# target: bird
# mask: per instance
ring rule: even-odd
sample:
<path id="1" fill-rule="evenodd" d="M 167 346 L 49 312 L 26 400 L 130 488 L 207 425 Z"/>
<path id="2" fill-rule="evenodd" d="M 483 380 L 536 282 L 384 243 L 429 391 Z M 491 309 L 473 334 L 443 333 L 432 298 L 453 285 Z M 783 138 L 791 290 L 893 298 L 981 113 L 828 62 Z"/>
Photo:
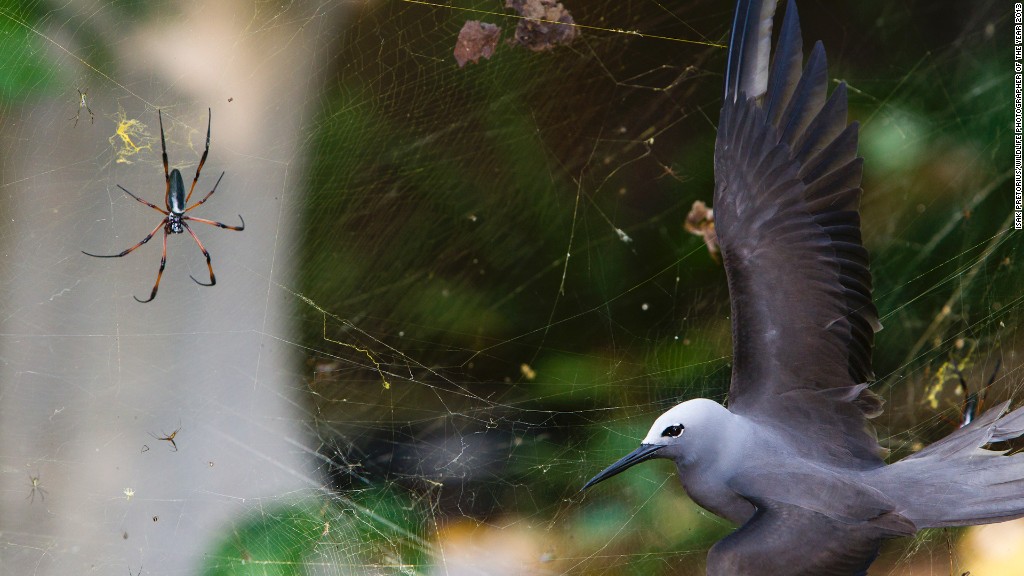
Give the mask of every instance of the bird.
<path id="1" fill-rule="evenodd" d="M 881 323 L 872 299 L 868 255 L 861 238 L 859 207 L 863 161 L 857 152 L 858 124 L 847 122 L 847 86 L 840 82 L 829 96 L 824 44 L 816 42 L 805 63 L 796 1 L 788 0 L 773 56 L 770 49 L 777 0 L 738 0 L 732 25 L 715 151 L 714 223 L 730 296 L 733 354 L 727 405 L 701 397 L 680 403 L 657 418 L 639 447 L 586 482 L 584 491 L 643 461 L 660 458 L 673 460 L 684 488 L 695 503 L 739 527 L 709 549 L 706 566 L 707 576 L 864 576 L 885 541 L 929 528 L 995 523 L 1024 516 L 1024 457 L 984 447 L 1024 435 L 1024 407 L 1008 413 L 1009 401 L 992 408 L 949 435 L 906 457 L 889 464 L 868 421 L 882 413 L 882 398 L 868 388 L 872 381 L 871 350 Z"/>

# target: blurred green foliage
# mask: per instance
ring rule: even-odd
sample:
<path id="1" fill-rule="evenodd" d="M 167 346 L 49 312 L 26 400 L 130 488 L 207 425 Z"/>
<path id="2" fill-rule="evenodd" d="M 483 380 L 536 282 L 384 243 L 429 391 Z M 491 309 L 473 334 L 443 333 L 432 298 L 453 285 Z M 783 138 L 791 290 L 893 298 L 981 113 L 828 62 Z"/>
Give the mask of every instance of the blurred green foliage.
<path id="1" fill-rule="evenodd" d="M 422 573 L 426 567 L 425 545 L 409 530 L 417 530 L 424 517 L 413 503 L 381 490 L 361 490 L 342 500 L 308 499 L 287 504 L 277 504 L 242 519 L 206 556 L 202 572 L 203 576 L 240 576 L 245 575 L 284 576 L 308 574 L 309 565 L 325 565 L 362 572 L 373 566 L 395 573 Z"/>
<path id="2" fill-rule="evenodd" d="M 47 47 L 41 36 L 34 32 L 33 23 L 41 15 L 39 3 L 14 2 L 8 0 L 0 3 L 0 101 L 8 102 L 19 101 L 39 93 L 52 91 L 56 83 L 53 69 L 45 58 L 44 52 Z"/>
<path id="3" fill-rule="evenodd" d="M 79 97 L 76 89 L 88 94 L 89 86 L 76 84 L 77 80 L 69 72 L 83 65 L 88 66 L 91 72 L 106 75 L 112 63 L 113 39 L 108 37 L 105 30 L 89 18 L 80 23 L 75 20 L 76 7 L 68 4 L 55 5 L 42 0 L 0 0 L 0 104 L 10 104 L 22 102 L 36 96 L 61 94 L 72 100 L 77 107 Z M 128 19 L 145 19 L 155 15 L 155 3 L 138 0 L 118 0 L 115 10 L 120 25 L 127 27 Z M 59 35 L 54 32 L 75 21 L 75 39 L 82 44 L 74 47 L 74 57 L 70 56 L 70 51 L 55 40 Z M 64 65 L 67 58 L 74 58 L 71 66 Z M 62 64 L 54 67 L 54 61 Z"/>

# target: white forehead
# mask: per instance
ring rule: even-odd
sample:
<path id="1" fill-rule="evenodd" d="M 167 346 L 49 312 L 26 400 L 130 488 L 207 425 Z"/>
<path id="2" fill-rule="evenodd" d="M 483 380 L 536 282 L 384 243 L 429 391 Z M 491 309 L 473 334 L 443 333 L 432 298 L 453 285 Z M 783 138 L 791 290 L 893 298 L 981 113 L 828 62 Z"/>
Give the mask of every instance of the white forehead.
<path id="1" fill-rule="evenodd" d="M 720 412 L 725 412 L 725 407 L 711 400 L 702 398 L 687 401 L 677 405 L 664 413 L 655 421 L 643 443 L 650 444 L 664 444 L 667 440 L 662 437 L 662 432 L 669 426 L 681 425 L 687 428 L 697 426 L 710 419 L 718 418 Z"/>

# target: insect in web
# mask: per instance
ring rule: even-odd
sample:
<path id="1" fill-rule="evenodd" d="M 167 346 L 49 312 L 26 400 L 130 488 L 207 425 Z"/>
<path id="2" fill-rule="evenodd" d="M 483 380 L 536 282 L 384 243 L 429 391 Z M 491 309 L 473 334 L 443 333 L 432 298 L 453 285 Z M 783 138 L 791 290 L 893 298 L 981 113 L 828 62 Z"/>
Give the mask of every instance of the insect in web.
<path id="1" fill-rule="evenodd" d="M 135 245 L 117 254 L 109 255 L 100 255 L 81 251 L 86 255 L 101 258 L 119 258 L 129 254 L 150 240 L 163 226 L 163 250 L 157 278 L 148 299 L 142 300 L 132 296 L 138 301 L 145 304 L 155 298 L 166 263 L 168 235 L 188 232 L 194 240 L 205 257 L 208 266 L 210 279 L 209 283 L 204 283 L 189 275 L 198 284 L 204 286 L 214 286 L 216 282 L 209 253 L 187 223 L 191 221 L 207 224 L 230 230 L 241 231 L 245 228 L 244 219 L 239 215 L 242 225 L 233 227 L 219 222 L 185 215 L 190 211 L 206 202 L 215 192 L 224 175 L 223 171 L 212 189 L 202 200 L 188 206 L 188 204 L 208 155 L 210 142 L 210 124 L 212 120 L 212 110 L 209 110 L 208 126 L 205 148 L 198 165 L 191 187 L 186 196 L 181 172 L 177 169 L 168 171 L 168 159 L 161 113 L 158 109 L 161 135 L 162 157 L 165 176 L 165 202 L 166 210 L 138 197 L 118 184 L 120 189 L 137 201 L 159 212 L 165 216 L 160 222 L 148 235 Z"/>

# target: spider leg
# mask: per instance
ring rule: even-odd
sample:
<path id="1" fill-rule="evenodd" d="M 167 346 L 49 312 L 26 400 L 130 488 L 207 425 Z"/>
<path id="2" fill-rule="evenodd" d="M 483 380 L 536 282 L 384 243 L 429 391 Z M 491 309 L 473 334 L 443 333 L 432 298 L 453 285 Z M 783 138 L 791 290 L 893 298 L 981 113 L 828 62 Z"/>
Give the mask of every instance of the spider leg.
<path id="1" fill-rule="evenodd" d="M 167 239 L 168 234 L 166 228 L 163 237 L 163 246 L 160 266 L 155 284 L 152 289 L 150 297 L 148 299 L 144 300 L 139 299 L 133 295 L 136 300 L 141 303 L 147 303 L 153 300 L 157 293 L 160 281 L 166 265 Z"/>
<path id="2" fill-rule="evenodd" d="M 167 216 L 168 212 L 151 203 L 140 198 L 129 191 L 122 186 L 118 185 L 120 189 L 139 202 L 152 208 Z"/>
<path id="3" fill-rule="evenodd" d="M 975 418 L 978 406 L 978 393 L 970 393 L 968 385 L 957 363 L 953 360 L 952 365 L 958 379 L 958 388 L 965 398 L 961 412 L 961 422 L 958 427 L 962 428 L 970 424 Z"/>
<path id="4" fill-rule="evenodd" d="M 166 222 L 166 217 L 143 239 L 135 245 L 117 254 L 109 255 L 102 255 L 94 254 L 82 251 L 82 253 L 93 257 L 104 258 L 116 258 L 125 256 L 149 241 Z M 166 239 L 166 232 L 165 237 Z"/>
<path id="5" fill-rule="evenodd" d="M 985 387 L 986 388 L 990 387 L 995 381 L 1001 367 L 1001 363 L 1002 359 L 997 357 L 996 365 L 991 376 L 990 377 Z"/>
<path id="6" fill-rule="evenodd" d="M 158 113 L 161 135 L 162 157 L 163 165 L 165 173 L 165 204 L 169 211 L 170 207 L 169 198 L 170 187 L 169 166 L 168 157 L 166 152 L 166 148 L 164 130 L 162 123 L 162 113 L 158 108 Z"/>
<path id="7" fill-rule="evenodd" d="M 186 198 L 186 203 L 188 202 L 195 188 L 197 182 L 200 176 L 200 173 L 207 159 L 210 143 L 210 127 L 212 120 L 212 109 L 208 109 L 208 128 L 206 138 L 205 149 L 197 168 L 195 176 L 189 192 Z"/>
<path id="8" fill-rule="evenodd" d="M 980 410 L 984 406 L 987 394 L 987 393 L 992 386 L 996 379 L 1000 370 L 1002 361 L 1001 357 L 997 359 L 995 367 L 990 377 L 985 386 L 980 389 L 975 395 L 977 398 L 977 406 L 976 410 Z"/>
<path id="9" fill-rule="evenodd" d="M 213 195 L 225 173 L 222 172 L 215 185 L 211 191 L 201 200 L 193 205 L 186 208 L 183 212 L 187 212 L 196 207 L 204 203 Z"/>
<path id="10" fill-rule="evenodd" d="M 210 283 L 206 284 L 201 282 L 190 275 L 190 277 L 198 284 L 202 286 L 212 286 L 216 284 L 216 281 L 214 273 L 212 269 L 211 257 L 209 253 L 205 248 L 201 242 L 188 225 L 186 222 L 181 222 L 195 241 L 205 257 L 208 266 L 210 278 Z"/>
<path id="11" fill-rule="evenodd" d="M 240 214 L 239 217 L 242 223 L 241 226 L 231 226 L 219 222 L 200 218 L 185 216 L 182 217 L 183 220 L 189 220 L 203 223 L 230 230 L 241 231 L 245 229 L 244 218 L 243 220 Z"/>

